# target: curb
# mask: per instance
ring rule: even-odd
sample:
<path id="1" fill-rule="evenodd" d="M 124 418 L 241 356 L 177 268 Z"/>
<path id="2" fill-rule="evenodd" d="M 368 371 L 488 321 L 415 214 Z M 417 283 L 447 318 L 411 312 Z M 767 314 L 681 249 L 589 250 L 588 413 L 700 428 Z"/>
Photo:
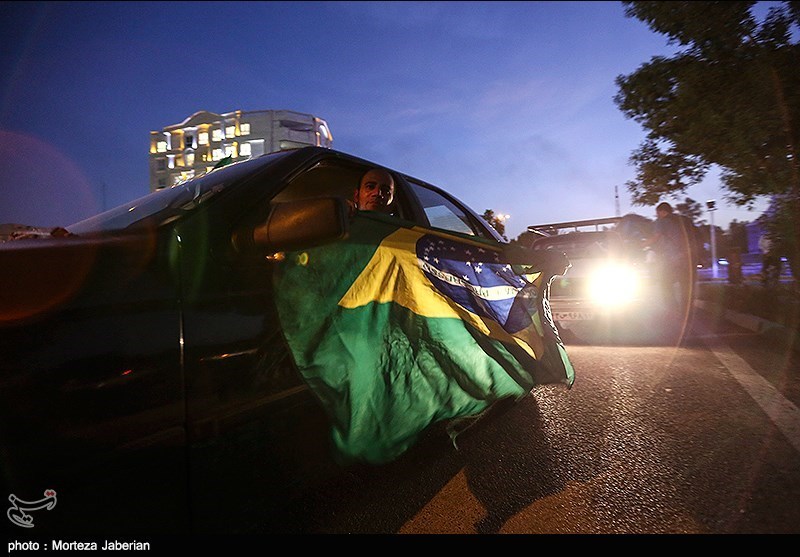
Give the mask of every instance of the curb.
<path id="1" fill-rule="evenodd" d="M 789 332 L 783 325 L 755 316 L 724 309 L 720 305 L 704 300 L 694 300 L 695 307 L 720 315 L 727 320 L 739 326 L 760 334 L 768 332 Z"/>

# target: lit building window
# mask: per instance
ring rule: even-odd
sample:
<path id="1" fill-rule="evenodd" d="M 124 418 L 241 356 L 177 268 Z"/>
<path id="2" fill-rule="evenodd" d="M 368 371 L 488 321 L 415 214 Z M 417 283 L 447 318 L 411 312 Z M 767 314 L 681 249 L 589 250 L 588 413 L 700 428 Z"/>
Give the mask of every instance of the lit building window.
<path id="1" fill-rule="evenodd" d="M 225 156 L 236 157 L 236 149 L 234 145 L 226 145 L 225 148 Z"/>
<path id="2" fill-rule="evenodd" d="M 239 148 L 239 153 L 241 157 L 250 156 L 251 154 L 251 147 L 250 143 L 242 143 Z"/>
<path id="3" fill-rule="evenodd" d="M 212 171 L 214 169 L 213 165 L 212 167 L 206 167 L 206 171 L 207 173 Z"/>
<path id="4" fill-rule="evenodd" d="M 251 133 L 250 128 L 250 124 L 248 123 L 241 123 L 240 126 L 240 134 L 244 136 L 244 135 L 248 135 Z"/>
<path id="5" fill-rule="evenodd" d="M 227 138 L 230 138 L 235 136 L 235 126 L 227 126 L 225 130 L 225 134 Z"/>
<path id="6" fill-rule="evenodd" d="M 167 155 L 168 163 L 168 168 L 172 169 L 175 168 L 175 155 Z"/>
<path id="7" fill-rule="evenodd" d="M 187 167 L 188 166 L 193 166 L 195 162 L 195 154 L 193 153 L 186 153 L 185 158 Z"/>
<path id="8" fill-rule="evenodd" d="M 222 159 L 223 157 L 223 150 L 218 148 L 213 150 L 212 157 L 213 161 L 217 161 Z"/>
<path id="9" fill-rule="evenodd" d="M 216 128 L 212 130 L 212 141 L 220 141 L 223 139 L 222 134 L 222 130 Z"/>
<path id="10" fill-rule="evenodd" d="M 201 145 L 208 145 L 209 141 L 209 136 L 207 132 L 202 132 L 198 134 L 198 143 Z"/>
<path id="11" fill-rule="evenodd" d="M 157 152 L 162 153 L 167 151 L 167 142 L 165 141 L 160 141 L 158 142 L 157 143 Z"/>

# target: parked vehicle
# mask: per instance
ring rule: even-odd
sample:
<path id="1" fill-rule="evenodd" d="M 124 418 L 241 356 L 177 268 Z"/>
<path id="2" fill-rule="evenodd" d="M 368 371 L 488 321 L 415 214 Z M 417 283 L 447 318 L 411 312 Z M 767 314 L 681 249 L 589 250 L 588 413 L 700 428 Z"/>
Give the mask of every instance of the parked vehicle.
<path id="1" fill-rule="evenodd" d="M 599 343 L 619 342 L 650 343 L 673 339 L 674 333 L 670 323 L 665 323 L 653 269 L 653 254 L 645 248 L 642 240 L 649 234 L 640 220 L 634 216 L 612 217 L 528 226 L 529 231 L 537 233 L 532 250 L 555 250 L 566 253 L 572 265 L 565 274 L 556 278 L 551 285 L 549 296 L 553 318 L 559 331 L 568 340 Z"/>
<path id="2" fill-rule="evenodd" d="M 395 204 L 393 215 L 355 212 L 347 202 L 365 171 L 378 165 L 328 148 L 311 147 L 256 157 L 225 167 L 66 227 L 67 232 L 0 243 L 0 491 L 12 502 L 7 514 L 13 528 L 33 527 L 32 533 L 54 532 L 115 534 L 193 531 L 235 531 L 255 515 L 263 525 L 287 491 L 313 484 L 313 479 L 358 461 L 378 465 L 402 455 L 429 426 L 484 412 L 500 401 L 523 398 L 539 383 L 572 384 L 573 372 L 547 308 L 547 284 L 569 264 L 561 252 L 536 252 L 507 244 L 472 210 L 441 189 L 394 170 Z"/>

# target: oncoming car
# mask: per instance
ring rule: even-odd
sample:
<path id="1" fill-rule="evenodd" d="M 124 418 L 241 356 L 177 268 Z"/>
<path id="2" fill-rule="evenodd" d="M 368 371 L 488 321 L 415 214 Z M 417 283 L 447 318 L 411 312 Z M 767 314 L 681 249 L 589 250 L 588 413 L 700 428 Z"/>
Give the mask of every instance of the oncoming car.
<path id="1" fill-rule="evenodd" d="M 553 319 L 565 339 L 592 342 L 620 342 L 647 343 L 666 340 L 670 332 L 664 323 L 652 253 L 643 246 L 642 240 L 649 236 L 648 223 L 644 217 L 629 215 L 622 217 L 613 217 L 528 226 L 528 230 L 535 234 L 532 250 L 555 250 L 566 254 L 572 266 L 563 275 L 555 278 L 551 285 L 549 297 Z"/>
<path id="2" fill-rule="evenodd" d="M 521 400 L 540 384 L 572 385 L 574 372 L 547 308 L 547 286 L 569 264 L 562 252 L 535 252 L 505 243 L 476 213 L 444 190 L 400 172 L 331 149 L 311 147 L 241 161 L 58 230 L 57 234 L 0 242 L 0 493 L 13 504 L 8 513 L 11 529 L 35 526 L 35 533 L 104 534 L 237 531 L 250 521 L 267 530 L 288 490 L 353 463 L 380 465 L 398 458 L 432 427 L 481 415 L 500 401 Z M 390 214 L 355 210 L 349 202 L 362 175 L 378 166 L 393 175 L 395 194 Z"/>

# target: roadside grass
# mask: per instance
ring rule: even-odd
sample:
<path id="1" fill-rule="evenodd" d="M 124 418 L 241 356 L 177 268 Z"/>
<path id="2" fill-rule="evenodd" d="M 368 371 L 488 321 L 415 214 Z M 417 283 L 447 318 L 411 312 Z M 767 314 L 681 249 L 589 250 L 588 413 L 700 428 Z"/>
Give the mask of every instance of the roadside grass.
<path id="1" fill-rule="evenodd" d="M 761 284 L 757 275 L 752 280 L 738 285 L 722 282 L 699 282 L 697 298 L 710 302 L 721 312 L 728 310 L 761 318 L 780 326 L 769 328 L 763 333 L 782 342 L 791 344 L 796 349 L 800 349 L 800 286 L 795 282 L 784 282 L 772 287 L 767 287 Z"/>

